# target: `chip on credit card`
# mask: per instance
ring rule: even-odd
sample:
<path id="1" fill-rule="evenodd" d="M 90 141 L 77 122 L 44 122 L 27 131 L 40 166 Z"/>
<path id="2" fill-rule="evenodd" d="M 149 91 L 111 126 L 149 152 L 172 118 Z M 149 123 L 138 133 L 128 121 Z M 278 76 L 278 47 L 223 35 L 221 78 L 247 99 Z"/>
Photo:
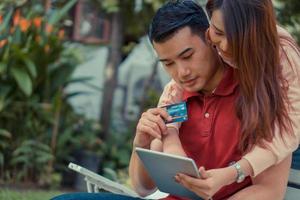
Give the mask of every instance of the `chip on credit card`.
<path id="1" fill-rule="evenodd" d="M 172 120 L 170 121 L 166 121 L 166 123 L 182 122 L 187 120 L 188 119 L 187 112 L 186 102 L 179 102 L 181 103 L 172 104 L 164 106 L 166 109 L 168 113 L 172 118 Z"/>

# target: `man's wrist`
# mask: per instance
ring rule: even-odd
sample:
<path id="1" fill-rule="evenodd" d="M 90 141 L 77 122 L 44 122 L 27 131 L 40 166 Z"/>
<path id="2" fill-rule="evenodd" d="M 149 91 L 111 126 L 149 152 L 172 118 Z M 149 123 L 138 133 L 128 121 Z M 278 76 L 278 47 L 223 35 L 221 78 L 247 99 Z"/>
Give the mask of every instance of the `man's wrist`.
<path id="1" fill-rule="evenodd" d="M 150 143 L 145 145 L 142 145 L 137 142 L 136 142 L 134 139 L 133 143 L 132 147 L 133 145 L 133 149 L 134 151 L 136 147 L 147 149 L 150 149 Z"/>

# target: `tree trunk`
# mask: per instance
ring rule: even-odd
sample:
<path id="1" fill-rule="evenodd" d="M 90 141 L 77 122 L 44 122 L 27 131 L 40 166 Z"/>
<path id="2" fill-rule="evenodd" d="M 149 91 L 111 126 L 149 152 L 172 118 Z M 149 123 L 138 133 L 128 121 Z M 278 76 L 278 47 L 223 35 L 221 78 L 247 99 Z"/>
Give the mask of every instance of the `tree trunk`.
<path id="1" fill-rule="evenodd" d="M 157 74 L 157 70 L 159 61 L 157 60 L 156 59 L 152 66 L 152 71 L 148 78 L 145 81 L 143 87 L 143 94 L 141 98 L 139 111 L 140 113 L 139 117 L 143 112 L 144 112 L 147 98 L 148 98 L 148 92 L 150 88 L 151 90 L 151 84 L 153 84 L 155 77 Z"/>
<path id="2" fill-rule="evenodd" d="M 111 40 L 109 52 L 108 59 L 105 71 L 105 80 L 103 92 L 100 121 L 102 128 L 100 136 L 103 140 L 107 139 L 109 132 L 111 114 L 113 103 L 113 98 L 115 89 L 117 85 L 118 66 L 120 65 L 122 55 L 121 48 L 123 44 L 123 38 L 124 36 L 123 31 L 123 27 L 122 17 L 120 12 L 112 13 L 112 25 Z"/>

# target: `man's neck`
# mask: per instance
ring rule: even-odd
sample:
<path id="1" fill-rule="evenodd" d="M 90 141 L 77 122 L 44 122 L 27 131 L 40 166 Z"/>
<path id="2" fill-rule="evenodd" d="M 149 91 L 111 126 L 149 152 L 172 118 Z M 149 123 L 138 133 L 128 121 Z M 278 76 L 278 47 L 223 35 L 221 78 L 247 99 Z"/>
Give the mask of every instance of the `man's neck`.
<path id="1" fill-rule="evenodd" d="M 219 59 L 217 57 L 216 60 L 214 64 L 216 66 L 216 70 L 213 76 L 210 81 L 209 87 L 207 88 L 203 88 L 203 90 L 201 90 L 202 93 L 206 95 L 212 94 L 216 89 L 221 81 L 223 77 L 223 75 L 225 71 L 225 66 L 223 62 Z"/>

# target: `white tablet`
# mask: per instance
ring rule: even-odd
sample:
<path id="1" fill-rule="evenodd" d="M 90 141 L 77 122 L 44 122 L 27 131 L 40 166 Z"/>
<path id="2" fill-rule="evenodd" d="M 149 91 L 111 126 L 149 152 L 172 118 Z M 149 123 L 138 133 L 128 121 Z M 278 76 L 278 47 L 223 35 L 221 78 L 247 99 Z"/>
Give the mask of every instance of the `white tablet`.
<path id="1" fill-rule="evenodd" d="M 194 161 L 190 158 L 159 152 L 154 151 L 137 147 L 135 149 L 144 166 L 160 191 L 164 192 L 169 193 L 176 196 L 187 197 L 191 199 L 202 199 L 194 193 L 184 187 L 175 181 L 175 176 L 177 173 L 181 173 L 189 175 L 195 177 L 200 177 L 200 175 L 196 165 Z"/>
<path id="2" fill-rule="evenodd" d="M 135 197 L 138 197 L 139 195 L 130 189 L 116 182 L 114 182 L 108 179 L 89 170 L 83 167 L 73 163 L 69 163 L 68 167 L 73 170 L 83 175 L 88 179 L 95 180 L 92 182 L 96 182 L 98 187 L 107 191 L 118 194 Z"/>

